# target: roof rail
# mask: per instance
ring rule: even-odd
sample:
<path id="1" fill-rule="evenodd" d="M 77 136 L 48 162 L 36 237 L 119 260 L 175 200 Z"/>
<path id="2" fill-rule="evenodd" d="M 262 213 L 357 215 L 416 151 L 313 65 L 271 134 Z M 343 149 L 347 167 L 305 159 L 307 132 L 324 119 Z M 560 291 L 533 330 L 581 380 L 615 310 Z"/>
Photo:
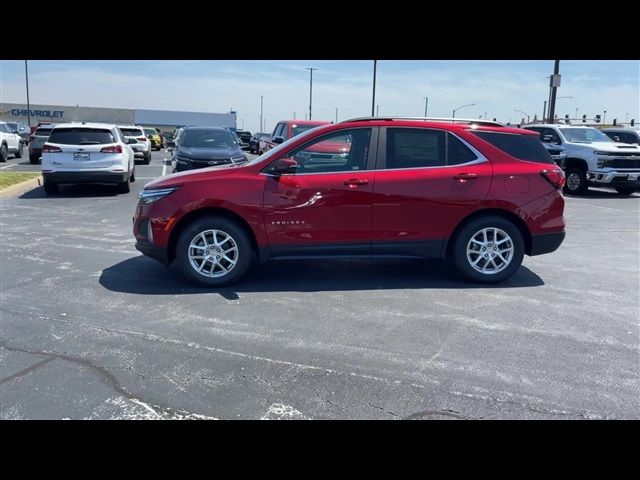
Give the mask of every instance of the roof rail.
<path id="1" fill-rule="evenodd" d="M 345 120 L 339 123 L 362 121 L 375 121 L 379 120 L 383 121 L 388 120 L 417 120 L 439 122 L 462 123 L 489 126 L 495 126 L 504 127 L 502 123 L 487 120 L 462 118 L 444 117 L 409 117 L 387 116 L 383 116 L 381 117 L 361 117 Z"/>

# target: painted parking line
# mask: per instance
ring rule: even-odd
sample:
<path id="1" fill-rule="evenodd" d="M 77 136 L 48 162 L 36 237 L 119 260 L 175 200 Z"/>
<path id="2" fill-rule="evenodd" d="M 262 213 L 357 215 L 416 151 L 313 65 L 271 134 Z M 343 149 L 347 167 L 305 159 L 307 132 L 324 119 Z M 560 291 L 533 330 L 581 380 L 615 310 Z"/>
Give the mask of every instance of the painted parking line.
<path id="1" fill-rule="evenodd" d="M 12 168 L 18 165 L 18 164 L 13 163 L 15 164 L 11 164 L 4 166 L 0 167 L 0 170 L 4 170 L 7 169 Z"/>

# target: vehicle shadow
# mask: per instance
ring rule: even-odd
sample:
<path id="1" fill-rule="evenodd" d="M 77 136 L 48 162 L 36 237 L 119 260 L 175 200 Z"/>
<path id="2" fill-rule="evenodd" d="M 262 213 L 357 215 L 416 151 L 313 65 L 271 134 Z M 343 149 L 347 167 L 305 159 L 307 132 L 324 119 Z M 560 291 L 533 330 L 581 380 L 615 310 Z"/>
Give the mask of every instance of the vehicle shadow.
<path id="1" fill-rule="evenodd" d="M 41 186 L 26 192 L 19 197 L 21 199 L 40 199 L 63 198 L 99 197 L 106 197 L 120 195 L 116 185 L 90 184 L 82 184 L 80 185 L 60 185 L 58 194 L 48 195 L 46 194 L 43 187 Z"/>
<path id="2" fill-rule="evenodd" d="M 153 260 L 143 256 L 138 256 L 121 262 L 103 270 L 98 282 L 107 289 L 116 292 L 149 295 L 196 294 L 217 293 L 229 300 L 238 299 L 238 293 L 257 292 L 292 292 L 341 291 L 402 289 L 453 289 L 537 287 L 545 284 L 541 278 L 526 267 L 522 267 L 512 278 L 498 285 L 489 285 L 469 283 L 462 280 L 454 274 L 446 263 L 439 260 L 348 260 L 301 261 L 295 260 L 270 262 L 252 267 L 245 277 L 236 285 L 220 288 L 201 288 L 193 286 L 184 279 L 174 265 L 168 268 Z"/>
<path id="3" fill-rule="evenodd" d="M 591 188 L 583 195 L 567 195 L 566 198 L 598 199 L 608 199 L 631 200 L 640 200 L 639 190 L 628 196 L 620 195 L 615 190 L 595 189 Z"/>

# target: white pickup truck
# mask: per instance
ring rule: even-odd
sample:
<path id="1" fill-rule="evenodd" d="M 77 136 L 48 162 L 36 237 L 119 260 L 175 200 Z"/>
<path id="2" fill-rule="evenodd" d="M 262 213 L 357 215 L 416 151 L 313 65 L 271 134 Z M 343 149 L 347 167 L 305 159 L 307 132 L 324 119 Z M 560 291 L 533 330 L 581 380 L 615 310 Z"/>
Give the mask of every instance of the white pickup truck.
<path id="1" fill-rule="evenodd" d="M 8 159 L 8 155 L 12 153 L 14 154 L 15 158 L 21 158 L 23 153 L 23 144 L 20 135 L 11 130 L 6 122 L 0 122 L 0 162 L 4 162 Z"/>
<path id="2" fill-rule="evenodd" d="M 561 167 L 566 173 L 565 193 L 578 195 L 586 193 L 589 186 L 608 187 L 616 189 L 620 195 L 630 195 L 636 190 L 640 189 L 640 146 L 615 142 L 599 130 L 593 127 L 558 124 L 535 124 L 523 128 L 540 133 L 542 142 L 563 146 L 566 157 Z"/>

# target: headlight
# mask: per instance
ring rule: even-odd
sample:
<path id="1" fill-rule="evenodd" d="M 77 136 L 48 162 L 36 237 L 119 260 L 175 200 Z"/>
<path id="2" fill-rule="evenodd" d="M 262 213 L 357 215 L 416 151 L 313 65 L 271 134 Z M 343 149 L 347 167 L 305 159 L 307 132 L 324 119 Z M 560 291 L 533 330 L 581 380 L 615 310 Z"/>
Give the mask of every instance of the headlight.
<path id="1" fill-rule="evenodd" d="M 593 153 L 596 155 L 607 156 L 612 155 L 608 152 L 606 152 L 594 150 Z"/>
<path id="2" fill-rule="evenodd" d="M 183 157 L 176 155 L 175 158 L 177 162 L 185 163 L 189 163 L 189 159 L 185 157 Z"/>
<path id="3" fill-rule="evenodd" d="M 243 162 L 248 161 L 247 157 L 245 155 L 241 155 L 243 156 L 233 157 L 231 158 L 232 162 Z"/>
<path id="4" fill-rule="evenodd" d="M 176 191 L 181 187 L 177 186 L 176 187 L 172 187 L 153 189 L 144 189 L 138 194 L 139 198 L 139 204 L 144 205 L 152 203 L 167 196 Z"/>
<path id="5" fill-rule="evenodd" d="M 603 159 L 598 158 L 597 163 L 597 167 L 600 168 L 604 167 L 605 163 L 605 160 Z"/>

